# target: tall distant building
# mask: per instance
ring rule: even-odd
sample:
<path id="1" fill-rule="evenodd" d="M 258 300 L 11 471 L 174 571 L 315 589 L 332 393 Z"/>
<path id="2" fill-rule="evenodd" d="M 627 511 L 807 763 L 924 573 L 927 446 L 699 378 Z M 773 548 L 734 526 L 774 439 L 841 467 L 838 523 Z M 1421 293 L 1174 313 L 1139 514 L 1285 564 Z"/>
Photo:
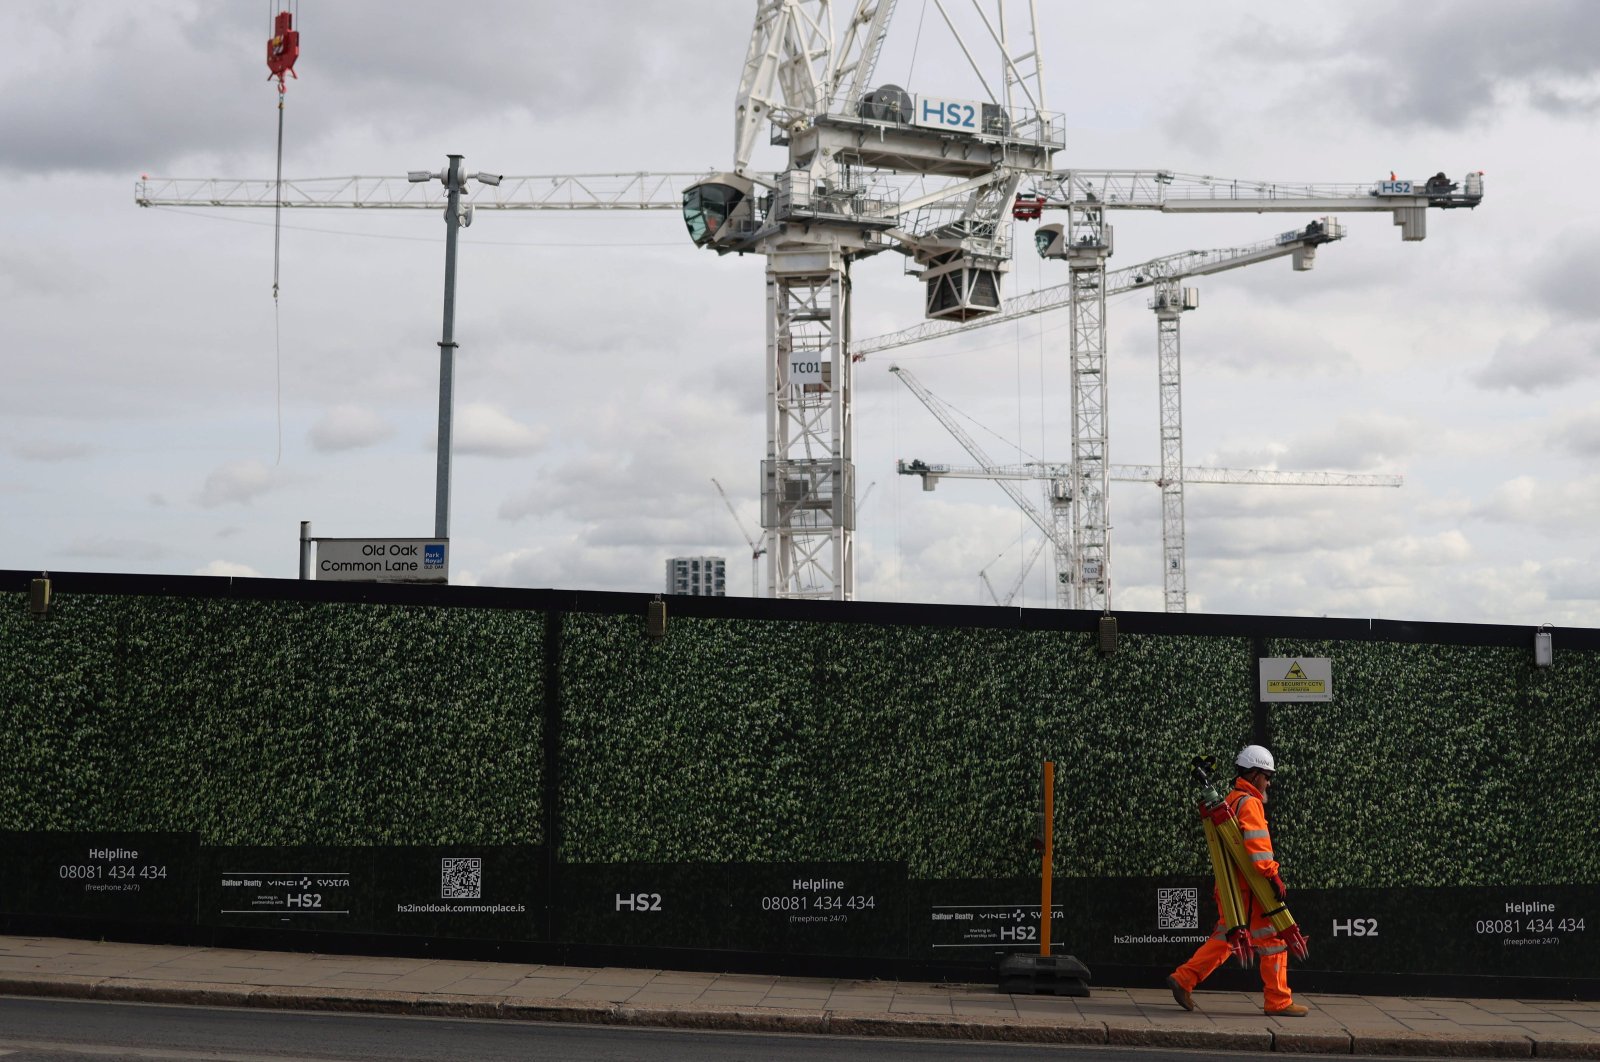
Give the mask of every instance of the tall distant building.
<path id="1" fill-rule="evenodd" d="M 703 596 L 725 596 L 725 558 L 717 556 L 671 557 L 666 561 L 666 592 L 672 594 Z"/>

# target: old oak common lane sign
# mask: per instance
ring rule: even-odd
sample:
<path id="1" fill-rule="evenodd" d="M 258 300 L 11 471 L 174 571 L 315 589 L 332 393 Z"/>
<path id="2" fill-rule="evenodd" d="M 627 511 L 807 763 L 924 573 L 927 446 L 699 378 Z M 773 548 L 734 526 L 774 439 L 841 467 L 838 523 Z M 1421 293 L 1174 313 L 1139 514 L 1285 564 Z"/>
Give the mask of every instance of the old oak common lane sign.
<path id="1" fill-rule="evenodd" d="M 313 568 L 315 580 L 443 584 L 448 582 L 448 540 L 415 538 L 336 538 L 319 537 L 312 539 L 316 544 L 316 560 Z"/>

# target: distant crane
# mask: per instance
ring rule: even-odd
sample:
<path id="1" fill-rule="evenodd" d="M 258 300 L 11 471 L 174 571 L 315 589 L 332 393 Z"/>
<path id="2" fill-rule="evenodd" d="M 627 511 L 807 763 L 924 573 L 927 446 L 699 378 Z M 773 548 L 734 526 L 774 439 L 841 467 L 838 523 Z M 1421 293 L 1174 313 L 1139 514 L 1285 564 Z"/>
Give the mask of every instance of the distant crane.
<path id="1" fill-rule="evenodd" d="M 1102 278 L 1106 297 L 1146 287 L 1154 289 L 1150 305 L 1157 318 L 1162 470 L 1165 605 L 1168 612 L 1187 610 L 1183 488 L 1179 314 L 1198 306 L 1198 292 L 1182 285 L 1182 281 L 1290 256 L 1295 272 L 1311 270 L 1319 247 L 1344 238 L 1344 227 L 1334 218 L 1324 217 L 1264 241 L 1241 247 L 1180 252 L 1107 273 Z M 968 322 L 928 322 L 893 333 L 863 340 L 856 347 L 860 359 L 876 352 L 1072 305 L 1073 284 L 1065 284 L 1014 297 L 996 314 Z M 1066 544 L 1055 553 L 1058 570 L 1057 607 L 1074 607 L 1074 569 L 1086 562 L 1074 547 L 1071 503 L 1078 486 L 1069 470 L 1052 489 L 1056 537 Z M 1041 226 L 1035 240 L 1042 253 L 1050 253 L 1063 237 L 1060 226 Z"/>
<path id="2" fill-rule="evenodd" d="M 714 477 L 710 478 L 750 548 L 752 564 L 752 597 L 760 597 L 760 559 L 767 551 L 764 541 L 759 545 L 749 533 L 718 480 Z"/>
<path id="3" fill-rule="evenodd" d="M 980 445 L 957 422 L 950 408 L 906 369 L 893 365 L 890 370 L 904 383 L 978 463 L 977 467 L 961 467 L 915 460 L 899 463 L 898 472 L 922 477 L 924 490 L 933 490 L 940 478 L 978 478 L 995 480 L 1055 547 L 1057 607 L 1072 608 L 1070 592 L 1071 532 L 1068 514 L 1074 482 L 1072 463 L 1035 462 L 1003 466 L 989 458 Z M 1178 470 L 1187 482 L 1277 485 L 1396 487 L 1403 485 L 1402 476 L 1321 472 L 1291 472 L 1188 467 Z M 1107 465 L 1107 480 L 1154 483 L 1164 488 L 1169 469 L 1146 465 Z M 1015 483 L 1020 480 L 1044 480 L 1047 485 L 1050 513 L 1047 517 Z M 1167 611 L 1182 611 L 1186 608 L 1174 608 L 1169 598 Z"/>
<path id="4" fill-rule="evenodd" d="M 997 594 L 987 575 L 988 566 L 979 571 L 979 579 L 996 605 L 1004 607 L 1010 605 L 1020 590 L 1038 557 L 1049 540 L 1047 536 L 1041 539 L 1023 563 L 1017 577 L 1003 598 Z M 990 567 L 1005 555 L 1003 553 L 990 562 Z"/>
<path id="5" fill-rule="evenodd" d="M 1041 256 L 1066 261 L 1071 273 L 1072 457 L 1072 596 L 1076 607 L 1109 608 L 1111 603 L 1110 536 L 1108 458 L 1109 436 L 1106 401 L 1106 261 L 1112 251 L 1112 226 L 1105 220 L 1108 209 L 1146 209 L 1168 213 L 1390 211 L 1406 242 L 1425 238 L 1427 208 L 1475 208 L 1483 198 L 1483 173 L 1468 173 L 1462 188 L 1441 173 L 1425 182 L 1392 179 L 1369 185 L 1325 185 L 1227 181 L 1166 171 L 1069 171 L 1055 173 L 1016 201 L 1013 218 L 1036 219 L 1047 208 L 1066 208 L 1066 224 L 1041 226 L 1035 242 Z"/>

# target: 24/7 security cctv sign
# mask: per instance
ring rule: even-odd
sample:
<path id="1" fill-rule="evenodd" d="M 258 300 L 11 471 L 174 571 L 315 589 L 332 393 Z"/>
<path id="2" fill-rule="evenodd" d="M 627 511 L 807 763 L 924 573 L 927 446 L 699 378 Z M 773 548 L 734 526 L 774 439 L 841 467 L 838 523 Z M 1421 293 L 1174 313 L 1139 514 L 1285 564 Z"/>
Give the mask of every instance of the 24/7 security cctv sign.
<path id="1" fill-rule="evenodd" d="M 1259 658 L 1259 699 L 1263 702 L 1311 702 L 1332 700 L 1332 658 Z"/>
<path id="2" fill-rule="evenodd" d="M 319 580 L 419 583 L 448 583 L 448 539 L 392 539 L 320 538 L 315 539 L 317 545 L 314 578 Z"/>

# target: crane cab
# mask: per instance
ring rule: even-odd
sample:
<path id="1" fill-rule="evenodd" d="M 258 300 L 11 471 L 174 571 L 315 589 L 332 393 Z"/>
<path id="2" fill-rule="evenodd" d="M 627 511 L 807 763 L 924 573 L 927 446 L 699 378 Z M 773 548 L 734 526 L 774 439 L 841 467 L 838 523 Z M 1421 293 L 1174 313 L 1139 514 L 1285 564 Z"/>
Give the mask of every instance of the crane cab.
<path id="1" fill-rule="evenodd" d="M 749 238 L 756 229 L 754 182 L 748 178 L 732 173 L 717 175 L 689 187 L 683 191 L 683 216 L 690 237 L 697 246 L 714 248 L 722 253 L 735 249 L 735 245 Z"/>
<path id="2" fill-rule="evenodd" d="M 1056 223 L 1038 226 L 1035 236 L 1036 252 L 1043 258 L 1090 264 L 1111 254 L 1113 247 L 1113 227 L 1109 224 L 1100 225 L 1098 233 L 1082 232 L 1074 243 L 1066 225 Z"/>

